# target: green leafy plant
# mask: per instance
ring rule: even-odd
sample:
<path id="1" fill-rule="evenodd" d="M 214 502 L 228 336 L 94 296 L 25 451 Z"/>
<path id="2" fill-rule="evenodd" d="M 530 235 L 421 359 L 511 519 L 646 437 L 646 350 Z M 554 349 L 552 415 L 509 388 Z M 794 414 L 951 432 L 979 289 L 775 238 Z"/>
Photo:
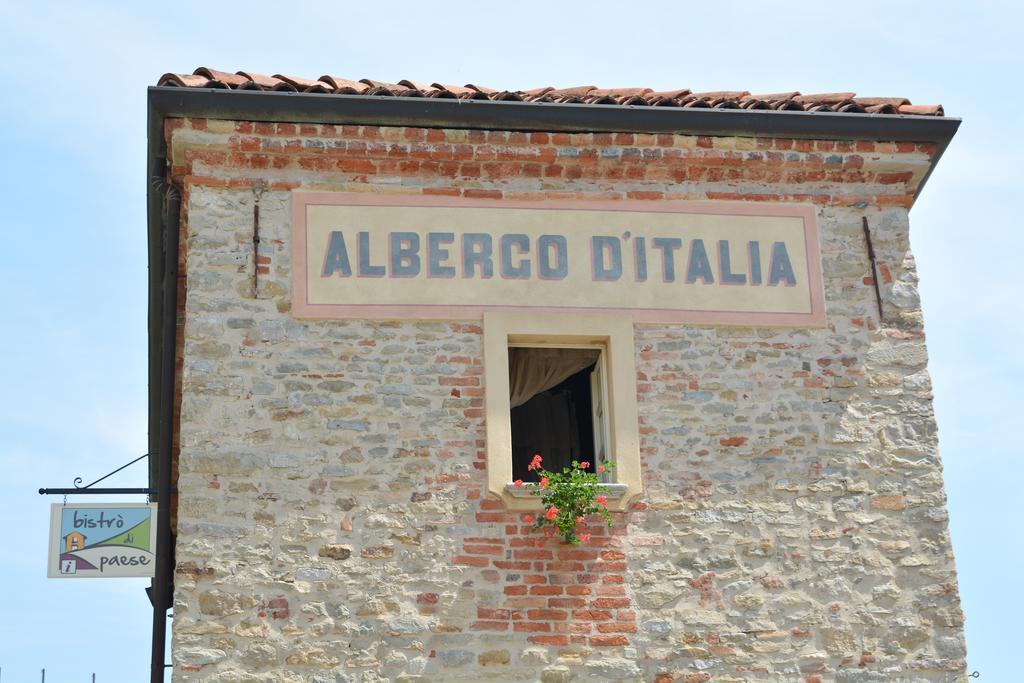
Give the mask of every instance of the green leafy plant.
<path id="1" fill-rule="evenodd" d="M 523 520 L 537 530 L 543 530 L 550 534 L 557 531 L 566 543 L 575 545 L 591 540 L 588 533 L 577 534 L 577 527 L 590 515 L 601 514 L 609 527 L 613 523 L 607 507 L 607 497 L 601 493 L 598 475 L 615 467 L 611 464 L 598 466 L 596 472 L 590 471 L 590 463 L 574 461 L 560 472 L 543 469 L 541 455 L 535 455 L 528 468 L 539 476 L 539 483 L 524 483 L 521 479 L 514 482 L 515 487 L 528 489 L 532 495 L 540 497 L 544 508 L 544 513 L 536 518 L 532 515 L 525 515 Z"/>

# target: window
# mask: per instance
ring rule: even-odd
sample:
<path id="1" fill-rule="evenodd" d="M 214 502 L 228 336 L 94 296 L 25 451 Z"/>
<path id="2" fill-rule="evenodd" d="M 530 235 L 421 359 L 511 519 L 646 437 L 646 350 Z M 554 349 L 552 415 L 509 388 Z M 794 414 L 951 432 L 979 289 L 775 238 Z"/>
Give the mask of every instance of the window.
<path id="1" fill-rule="evenodd" d="M 593 467 L 608 462 L 616 464 L 604 485 L 611 509 L 623 509 L 630 498 L 640 492 L 640 482 L 635 367 L 632 321 L 627 317 L 487 313 L 484 317 L 484 356 L 486 389 L 488 481 L 491 492 L 503 498 L 512 510 L 539 508 L 539 500 L 512 486 L 513 479 L 528 481 L 536 477 L 525 468 L 535 452 L 541 454 L 548 469 L 560 468 L 573 460 L 590 461 Z"/>
<path id="2" fill-rule="evenodd" d="M 604 354 L 602 347 L 544 346 L 509 344 L 510 422 L 513 480 L 536 481 L 538 476 L 527 468 L 534 454 L 542 455 L 545 469 L 559 470 L 570 465 L 572 461 L 590 462 L 592 471 L 606 459 L 606 422 L 603 408 L 605 389 L 603 377 Z"/>

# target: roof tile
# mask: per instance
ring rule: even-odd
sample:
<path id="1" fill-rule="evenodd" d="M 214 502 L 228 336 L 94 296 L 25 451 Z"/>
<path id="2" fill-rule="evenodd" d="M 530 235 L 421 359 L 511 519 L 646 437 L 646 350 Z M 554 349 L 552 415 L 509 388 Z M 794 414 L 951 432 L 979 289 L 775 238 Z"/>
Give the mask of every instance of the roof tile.
<path id="1" fill-rule="evenodd" d="M 501 91 L 489 95 L 488 99 L 495 101 L 524 101 L 521 93 L 508 91 Z"/>
<path id="2" fill-rule="evenodd" d="M 251 82 L 262 89 L 269 90 L 275 90 L 282 82 L 280 79 L 252 72 L 247 72 L 239 71 L 238 74 L 244 76 Z"/>
<path id="3" fill-rule="evenodd" d="M 618 88 L 602 89 L 598 88 L 590 91 L 589 94 L 593 96 L 610 96 L 618 98 L 625 98 L 637 96 L 643 96 L 652 92 L 651 88 Z"/>
<path id="4" fill-rule="evenodd" d="M 399 81 L 397 85 L 404 86 L 405 88 L 418 90 L 426 94 L 439 89 L 435 86 L 413 81 L 406 79 L 404 79 Z"/>
<path id="5" fill-rule="evenodd" d="M 554 97 L 581 97 L 588 94 L 592 91 L 597 89 L 596 86 L 590 85 L 557 89 L 551 89 L 546 93 Z"/>
<path id="6" fill-rule="evenodd" d="M 841 92 L 839 93 L 827 93 L 807 95 L 796 95 L 792 98 L 798 102 L 805 105 L 835 105 L 854 98 L 855 93 L 849 92 Z"/>
<path id="7" fill-rule="evenodd" d="M 883 105 L 887 104 L 896 107 L 912 104 L 907 98 L 891 97 L 855 97 L 854 100 L 865 107 Z"/>
<path id="8" fill-rule="evenodd" d="M 341 94 L 359 94 L 370 88 L 364 83 L 343 78 L 328 75 L 324 75 L 319 77 L 319 81 L 330 84 L 335 88 L 335 92 Z"/>
<path id="9" fill-rule="evenodd" d="M 681 89 L 666 91 L 653 91 L 648 93 L 647 98 L 659 98 L 676 99 L 690 94 L 691 90 L 683 88 L 685 89 Z"/>
<path id="10" fill-rule="evenodd" d="M 599 88 L 592 85 L 558 88 L 547 86 L 526 90 L 499 90 L 472 84 L 461 86 L 433 82 L 429 84 L 408 80 L 391 83 L 367 79 L 354 80 L 325 74 L 316 80 L 278 74 L 270 76 L 244 71 L 232 73 L 199 66 L 192 74 L 167 73 L 159 78 L 157 85 L 167 87 L 204 88 L 325 93 L 344 95 L 451 98 L 540 103 L 557 103 L 611 106 L 642 106 L 824 112 L 838 112 L 852 114 L 945 116 L 942 105 L 914 105 L 904 97 L 858 97 L 852 91 L 803 95 L 798 91 L 752 95 L 749 91 L 714 91 L 693 93 L 688 89 L 657 91 L 644 87 Z"/>
<path id="11" fill-rule="evenodd" d="M 750 96 L 752 97 L 770 102 L 791 100 L 801 95 L 801 93 L 796 91 L 791 92 L 760 94 L 754 94 Z"/>
<path id="12" fill-rule="evenodd" d="M 371 87 L 378 88 L 384 88 L 389 90 L 398 89 L 401 87 L 396 84 L 373 80 L 364 78 L 359 81 Z"/>
<path id="13" fill-rule="evenodd" d="M 158 86 L 193 87 L 206 87 L 210 79 L 202 76 L 196 76 L 188 74 L 181 75 L 172 73 L 167 73 L 160 77 L 158 81 Z"/>
<path id="14" fill-rule="evenodd" d="M 693 96 L 710 100 L 739 100 L 750 95 L 749 91 L 711 91 L 705 92 L 693 93 Z"/>
<path id="15" fill-rule="evenodd" d="M 944 110 L 942 105 L 913 105 L 907 104 L 899 106 L 898 110 L 900 114 L 911 115 L 944 116 Z"/>
<path id="16" fill-rule="evenodd" d="M 218 71 L 204 67 L 199 67 L 193 73 L 197 76 L 203 76 L 210 80 L 216 80 L 221 82 L 232 88 L 236 88 L 245 84 L 248 80 L 246 77 L 238 74 Z"/>
<path id="17" fill-rule="evenodd" d="M 311 80 L 300 77 L 278 74 L 274 74 L 274 78 L 278 79 L 287 83 L 299 91 L 314 92 L 318 90 L 325 91 L 333 90 L 333 86 L 329 86 L 329 84 L 318 81 Z"/>

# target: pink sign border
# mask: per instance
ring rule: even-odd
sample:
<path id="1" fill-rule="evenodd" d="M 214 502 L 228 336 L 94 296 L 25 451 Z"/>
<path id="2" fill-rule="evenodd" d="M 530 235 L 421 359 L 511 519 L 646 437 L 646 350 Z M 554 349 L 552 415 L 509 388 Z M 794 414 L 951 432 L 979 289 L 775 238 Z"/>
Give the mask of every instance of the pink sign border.
<path id="1" fill-rule="evenodd" d="M 630 315 L 635 323 L 684 323 L 743 326 L 824 327 L 826 323 L 816 208 L 809 204 L 681 200 L 556 200 L 534 201 L 415 195 L 385 195 L 372 193 L 292 191 L 292 236 L 293 240 L 292 289 L 292 314 L 300 319 L 479 320 L 485 311 L 556 313 L 574 312 Z M 307 274 L 306 210 L 309 205 L 536 209 L 672 213 L 802 218 L 811 302 L 811 313 L 749 312 L 581 307 L 465 305 L 308 304 Z"/>

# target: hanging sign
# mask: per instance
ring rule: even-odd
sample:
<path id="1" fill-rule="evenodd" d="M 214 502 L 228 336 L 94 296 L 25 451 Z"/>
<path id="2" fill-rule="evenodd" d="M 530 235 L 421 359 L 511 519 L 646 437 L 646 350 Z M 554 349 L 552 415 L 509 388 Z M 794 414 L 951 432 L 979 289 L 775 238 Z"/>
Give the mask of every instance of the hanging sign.
<path id="1" fill-rule="evenodd" d="M 815 207 L 784 203 L 671 201 L 520 201 L 346 193 L 293 193 L 293 198 L 293 314 L 300 318 L 387 318 L 452 319 L 479 318 L 487 310 L 549 312 L 624 313 L 635 321 L 819 327 L 826 323 Z"/>
<path id="2" fill-rule="evenodd" d="M 60 578 L 154 577 L 156 538 L 156 504 L 136 503 L 98 503 L 100 504 L 52 505 L 48 565 L 48 578 Z"/>

